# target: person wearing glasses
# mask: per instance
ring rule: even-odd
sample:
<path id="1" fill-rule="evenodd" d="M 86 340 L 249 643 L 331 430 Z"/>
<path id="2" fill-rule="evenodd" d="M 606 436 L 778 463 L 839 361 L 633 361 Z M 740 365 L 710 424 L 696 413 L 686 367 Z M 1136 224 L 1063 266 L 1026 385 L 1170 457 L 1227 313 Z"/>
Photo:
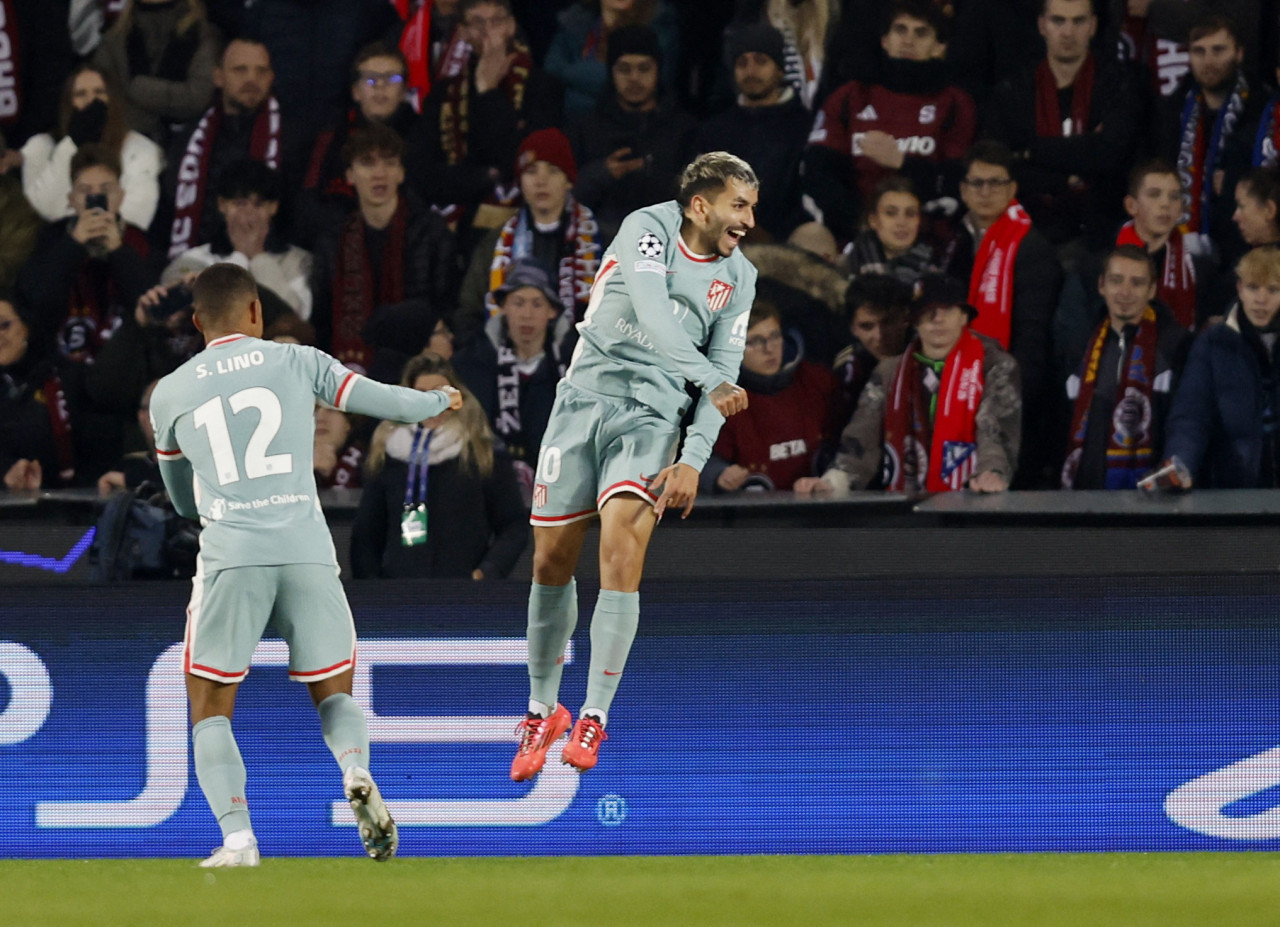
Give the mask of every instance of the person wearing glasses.
<path id="1" fill-rule="evenodd" d="M 803 342 L 784 330 L 779 309 L 765 299 L 757 298 L 750 312 L 744 351 L 738 382 L 748 393 L 747 410 L 726 420 L 699 479 L 699 490 L 713 494 L 792 489 L 804 478 L 813 478 L 822 472 L 820 458 L 831 456 L 844 422 L 837 420 L 836 379 L 826 367 L 803 359 Z"/>
<path id="2" fill-rule="evenodd" d="M 1024 425 L 1023 459 L 1018 464 L 1020 488 L 1056 485 L 1051 461 L 1036 459 L 1045 445 L 1032 437 L 1038 434 L 1048 399 L 1052 326 L 1063 274 L 1051 243 L 1038 231 L 1017 199 L 1018 185 L 1013 177 L 1014 155 L 1000 142 L 985 140 L 974 145 L 966 155 L 959 189 L 966 211 L 952 230 L 953 236 L 943 261 L 947 275 L 969 283 L 969 301 L 980 313 L 972 328 L 993 338 L 1017 360 L 1021 372 Z"/>
<path id="3" fill-rule="evenodd" d="M 408 65 L 403 53 L 380 42 L 373 42 L 359 49 L 351 69 L 350 92 L 352 104 L 316 139 L 302 186 L 296 236 L 306 240 L 323 221 L 318 219 L 317 213 L 346 214 L 355 204 L 355 191 L 346 178 L 346 169 L 342 157 L 342 149 L 351 132 L 377 122 L 387 125 L 407 141 L 418 118 L 408 100 Z"/>

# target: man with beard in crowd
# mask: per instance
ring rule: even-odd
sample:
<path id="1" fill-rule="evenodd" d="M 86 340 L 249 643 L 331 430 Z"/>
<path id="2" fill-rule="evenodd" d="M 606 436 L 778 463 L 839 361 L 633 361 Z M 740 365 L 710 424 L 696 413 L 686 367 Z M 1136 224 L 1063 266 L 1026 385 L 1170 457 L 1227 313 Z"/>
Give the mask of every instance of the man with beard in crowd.
<path id="1" fill-rule="evenodd" d="M 1194 253 L 1214 253 L 1221 266 L 1230 266 L 1246 248 L 1232 220 L 1236 182 L 1250 163 L 1259 115 L 1265 101 L 1258 89 L 1251 86 L 1243 70 L 1244 40 L 1236 23 L 1226 16 L 1210 15 L 1197 20 L 1190 32 L 1191 71 L 1182 91 L 1173 95 L 1162 110 L 1157 131 L 1158 153 L 1177 165 L 1184 193 L 1184 221 L 1190 233 L 1188 243 Z"/>
<path id="2" fill-rule="evenodd" d="M 280 106 L 272 95 L 274 76 L 267 47 L 254 39 L 238 38 L 229 41 L 214 72 L 214 83 L 218 89 L 213 102 L 194 126 L 180 134 L 177 145 L 170 151 L 162 184 L 161 207 L 151 229 L 159 256 L 173 258 L 187 250 L 210 241 L 220 221 L 214 194 L 223 168 L 235 161 L 247 158 L 262 161 L 278 171 L 287 161 Z"/>
<path id="3" fill-rule="evenodd" d="M 696 151 L 726 150 L 751 163 L 768 194 L 757 213 L 757 231 L 776 241 L 784 241 L 796 227 L 810 219 L 803 207 L 800 168 L 811 116 L 795 91 L 785 80 L 784 37 L 769 23 L 750 24 L 734 32 L 729 40 L 737 98 L 734 106 L 702 123 L 695 137 Z"/>

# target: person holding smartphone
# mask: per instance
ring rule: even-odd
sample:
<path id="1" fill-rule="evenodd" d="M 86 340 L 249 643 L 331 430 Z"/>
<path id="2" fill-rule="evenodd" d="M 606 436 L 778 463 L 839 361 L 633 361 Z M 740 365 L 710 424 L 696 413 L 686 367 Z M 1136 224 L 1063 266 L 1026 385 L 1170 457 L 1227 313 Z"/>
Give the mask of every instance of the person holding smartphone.
<path id="1" fill-rule="evenodd" d="M 146 290 L 154 283 L 154 273 L 146 264 L 147 244 L 144 233 L 124 221 L 119 212 L 126 196 L 120 182 L 121 170 L 117 156 L 99 144 L 82 145 L 71 160 L 69 201 L 73 214 L 46 227 L 17 281 L 18 296 L 31 307 L 38 323 L 56 332 L 59 353 L 77 362 L 90 362 Z"/>

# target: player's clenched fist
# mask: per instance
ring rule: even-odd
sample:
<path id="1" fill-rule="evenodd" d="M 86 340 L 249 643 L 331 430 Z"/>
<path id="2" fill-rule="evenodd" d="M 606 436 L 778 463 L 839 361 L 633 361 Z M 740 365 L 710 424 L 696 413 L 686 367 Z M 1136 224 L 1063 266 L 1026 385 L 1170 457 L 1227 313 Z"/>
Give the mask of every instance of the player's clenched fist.
<path id="1" fill-rule="evenodd" d="M 450 399 L 448 410 L 459 410 L 463 404 L 463 397 L 461 392 L 457 389 L 451 386 L 440 387 L 440 391 L 444 393 Z"/>
<path id="2" fill-rule="evenodd" d="M 745 410 L 748 405 L 748 399 L 746 391 L 742 388 L 729 382 L 725 382 L 713 389 L 709 395 L 711 402 L 720 413 L 727 418 L 732 415 Z"/>

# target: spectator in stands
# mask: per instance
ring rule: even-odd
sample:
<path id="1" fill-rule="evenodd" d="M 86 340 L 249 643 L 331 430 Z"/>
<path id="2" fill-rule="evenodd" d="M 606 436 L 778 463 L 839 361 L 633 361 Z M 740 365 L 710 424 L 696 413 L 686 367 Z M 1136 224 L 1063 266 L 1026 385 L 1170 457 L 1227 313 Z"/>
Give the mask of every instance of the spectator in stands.
<path id="1" fill-rule="evenodd" d="M 519 39 L 509 0 L 462 0 L 463 35 L 469 46 L 469 55 L 461 71 L 436 82 L 426 100 L 414 139 L 410 141 L 409 175 L 422 199 L 445 208 L 446 218 L 459 229 L 498 227 L 510 217 L 516 192 L 510 172 L 519 142 L 527 133 L 562 123 L 562 92 L 556 80 L 535 67 L 527 48 Z"/>
<path id="2" fill-rule="evenodd" d="M 888 358 L 900 356 L 905 348 L 908 334 L 912 290 L 898 278 L 882 274 L 866 273 L 852 282 L 846 294 L 848 328 L 853 342 L 836 356 L 834 365 L 838 386 L 836 419 L 843 428 L 853 415 L 863 390 L 877 366 Z"/>
<path id="3" fill-rule="evenodd" d="M 879 182 L 896 171 L 910 178 L 926 208 L 953 201 L 962 156 L 973 140 L 976 115 L 969 93 L 950 83 L 944 60 L 946 19 L 930 0 L 897 0 L 889 6 L 880 35 L 884 58 L 883 78 L 874 84 L 851 80 L 829 96 L 813 126 L 805 161 L 805 187 L 823 214 L 823 219 L 840 240 L 850 240 L 856 232 L 851 222 Z"/>
<path id="4" fill-rule="evenodd" d="M 574 190 L 577 199 L 593 210 L 600 225 L 602 241 L 611 241 L 624 217 L 639 208 L 671 198 L 676 177 L 690 158 L 696 121 L 660 92 L 659 75 L 661 49 L 656 32 L 645 26 L 629 26 L 616 30 L 610 37 L 607 57 L 613 92 L 605 94 L 594 112 L 576 121 L 569 132 L 580 173 Z"/>
<path id="5" fill-rule="evenodd" d="M 724 42 L 726 50 L 732 48 L 738 30 L 762 23 L 771 25 L 784 36 L 784 74 L 786 83 L 796 92 L 805 108 L 810 110 L 821 103 L 819 87 L 822 83 L 828 59 L 827 50 L 844 47 L 833 43 L 843 4 L 837 0 L 748 0 L 738 3 L 734 20 L 725 31 Z M 732 68 L 735 60 L 726 53 L 726 64 Z"/>
<path id="6" fill-rule="evenodd" d="M 402 190 L 405 172 L 402 160 L 405 143 L 389 126 L 375 122 L 352 134 L 343 148 L 348 180 L 356 190 L 357 206 L 337 225 L 321 230 L 315 255 L 312 284 L 314 307 L 311 319 L 316 329 L 319 346 L 344 362 L 390 382 L 409 356 L 425 347 L 442 312 L 451 307 L 454 296 L 454 240 L 443 219 Z"/>
<path id="7" fill-rule="evenodd" d="M 105 460 L 115 459 L 113 450 L 94 443 L 100 434 L 83 411 L 79 366 L 59 356 L 35 313 L 28 309 L 8 291 L 0 291 L 0 470 L 8 490 L 26 490 L 82 484 L 106 469 Z"/>
<path id="8" fill-rule="evenodd" d="M 1155 302 L 1156 272 L 1147 249 L 1134 245 L 1119 245 L 1108 255 L 1098 286 L 1106 304 L 1107 314 L 1094 332 L 1076 373 L 1068 379 L 1065 392 L 1073 407 L 1061 486 L 1068 489 L 1131 489 L 1161 459 L 1165 421 L 1189 335 L 1162 303 Z"/>
<path id="9" fill-rule="evenodd" d="M 500 288 L 513 261 L 529 260 L 555 272 L 558 305 L 566 311 L 566 324 L 576 324 L 584 316 L 603 247 L 594 213 L 573 198 L 572 191 L 577 178 L 577 167 L 567 137 L 558 129 L 544 129 L 526 136 L 519 147 L 515 168 L 519 180 L 523 205 L 502 227 L 483 235 L 474 251 L 461 288 L 454 323 L 458 334 L 466 341 L 498 311 L 493 294 Z"/>
<path id="10" fill-rule="evenodd" d="M 916 335 L 900 358 L 888 358 L 877 367 L 861 396 L 856 411 L 843 432 L 835 463 L 817 480 L 797 483 L 797 492 L 842 494 L 851 489 L 866 489 L 880 475 L 887 491 L 915 493 L 970 489 L 977 492 L 1006 491 L 1014 475 L 1019 449 L 1022 416 L 1017 364 L 995 341 L 968 329 L 976 309 L 966 302 L 966 286 L 941 274 L 929 274 L 918 282 L 912 311 Z"/>
<path id="11" fill-rule="evenodd" d="M 189 249 L 211 241 L 220 220 L 214 197 L 209 195 L 218 189 L 219 176 L 228 164 L 247 158 L 264 162 L 273 169 L 280 169 L 285 160 L 285 134 L 279 105 L 272 93 L 274 75 L 266 46 L 254 40 L 237 38 L 227 45 L 214 72 L 214 83 L 219 92 L 196 124 L 185 129 L 175 146 L 171 147 L 163 184 L 162 202 L 154 237 L 169 258 L 177 257 Z"/>
<path id="12" fill-rule="evenodd" d="M 892 275 L 907 284 L 913 284 L 923 273 L 938 269 L 939 259 L 932 244 L 921 239 L 921 203 L 910 180 L 904 176 L 890 175 L 878 183 L 866 200 L 866 225 L 844 251 L 849 271 L 855 277 L 867 273 Z"/>
<path id="13" fill-rule="evenodd" d="M 170 127 L 196 118 L 207 107 L 214 88 L 220 38 L 217 29 L 207 21 L 203 0 L 132 0 L 102 39 L 91 62 L 107 76 L 113 86 L 121 88 L 127 108 L 128 128 L 148 136 L 164 147 L 168 143 Z"/>
<path id="14" fill-rule="evenodd" d="M 45 227 L 34 251 L 18 277 L 18 295 L 44 330 L 57 332 L 56 344 L 62 355 L 81 362 L 91 360 L 155 279 L 146 261 L 147 243 L 143 233 L 123 220 L 120 211 L 126 195 L 120 184 L 121 168 L 113 153 L 101 146 L 89 144 L 78 149 L 70 164 L 72 216 Z"/>
<path id="15" fill-rule="evenodd" d="M 42 224 L 40 217 L 32 208 L 23 193 L 21 183 L 18 176 L 0 173 L 0 289 L 8 290 L 14 287 L 19 273 L 36 246 Z M 0 135 L 0 157 L 3 157 L 4 139 Z"/>
<path id="16" fill-rule="evenodd" d="M 844 315 L 844 300 L 849 281 L 833 237 L 825 227 L 810 221 L 794 230 L 786 243 L 744 243 L 743 252 L 758 270 L 756 297 L 777 307 L 781 313 L 784 329 L 803 341 L 806 360 L 830 366 L 836 354 L 847 342 L 847 321 Z"/>
<path id="17" fill-rule="evenodd" d="M 109 85 L 103 72 L 89 65 L 81 65 L 66 79 L 59 114 L 59 124 L 56 134 L 42 133 L 31 137 L 21 151 L 23 188 L 27 198 L 45 220 L 55 221 L 70 215 L 70 162 L 80 146 L 92 143 L 102 145 L 116 156 L 122 167 L 120 184 L 125 194 L 121 215 L 128 223 L 147 231 L 155 214 L 159 192 L 159 176 L 163 166 L 163 150 L 149 138 L 125 126 L 126 104 L 117 91 Z"/>
<path id="18" fill-rule="evenodd" d="M 407 99 L 416 112 L 420 112 L 434 84 L 440 79 L 454 77 L 462 72 L 471 53 L 471 48 L 464 35 L 459 0 L 395 0 L 396 8 L 404 22 L 397 44 L 407 63 Z"/>
<path id="19" fill-rule="evenodd" d="M 1251 164 L 1255 167 L 1280 168 L 1280 93 L 1270 96 L 1263 106 L 1255 139 Z M 1275 71 L 1278 82 L 1280 80 L 1280 64 L 1278 63 Z"/>
<path id="20" fill-rule="evenodd" d="M 803 345 L 784 334 L 779 309 L 758 298 L 750 311 L 744 354 L 738 382 L 749 394 L 747 410 L 726 420 L 698 482 L 701 492 L 730 493 L 746 490 L 790 491 L 799 479 L 814 476 L 825 451 L 832 447 L 843 423 L 836 420 L 836 382 L 829 369 L 803 359 Z"/>
<path id="21" fill-rule="evenodd" d="M 569 359 L 568 336 L 573 333 L 559 297 L 543 268 L 532 262 L 512 262 L 501 284 L 491 295 L 498 313 L 455 355 L 453 363 L 460 379 L 467 385 L 483 409 L 504 450 L 512 460 L 528 505 L 533 487 L 533 474 L 557 387 Z"/>
<path id="22" fill-rule="evenodd" d="M 582 0 L 571 5 L 558 16 L 559 27 L 553 38 L 544 61 L 545 70 L 561 81 L 565 90 L 565 116 L 571 119 L 587 116 L 595 107 L 610 81 L 610 75 L 606 67 L 608 46 L 612 35 L 618 29 L 635 25 L 644 25 L 653 29 L 659 40 L 662 64 L 660 80 L 668 95 L 674 95 L 676 70 L 680 49 L 678 20 L 672 6 L 664 0 Z"/>
<path id="23" fill-rule="evenodd" d="M 362 471 L 368 444 L 360 436 L 368 432 L 354 426 L 350 415 L 336 409 L 317 405 L 315 412 L 315 431 L 313 453 L 313 468 L 318 489 L 360 489 L 362 481 Z"/>
<path id="24" fill-rule="evenodd" d="M 1017 154 L 1016 175 L 1023 204 L 1042 234 L 1062 249 L 1068 264 L 1091 242 L 1099 246 L 1108 241 L 1120 219 L 1119 206 L 1143 108 L 1139 89 L 1132 86 L 1123 67 L 1111 56 L 1097 57 L 1089 48 L 1098 26 L 1093 0 L 1044 0 L 1038 23 L 1048 51 L 1043 61 L 996 86 L 986 110 L 985 134 L 1004 143 Z"/>
<path id="25" fill-rule="evenodd" d="M 299 173 L 316 135 L 336 111 L 344 107 L 350 98 L 349 69 L 359 49 L 375 39 L 392 34 L 400 25 L 394 3 L 374 0 L 218 0 L 225 9 L 234 6 L 235 28 L 229 33 L 256 37 L 268 48 L 274 71 L 273 92 L 289 122 L 288 145 L 305 140 L 304 147 L 287 152 L 284 168 L 287 177 Z"/>
<path id="26" fill-rule="evenodd" d="M 447 363 L 434 354 L 423 354 L 407 364 L 400 384 L 424 391 L 450 384 L 464 393 L 463 408 L 411 426 L 388 422 L 379 425 L 372 440 L 360 502 L 352 530 L 351 563 L 355 578 L 466 578 L 477 580 L 505 578 L 529 541 L 528 510 L 523 506 L 508 456 L 496 448 L 482 408 Z"/>
<path id="27" fill-rule="evenodd" d="M 1196 238 L 1191 240 L 1195 253 L 1215 253 L 1222 265 L 1230 265 L 1245 249 L 1232 220 L 1237 179 L 1249 166 L 1263 98 L 1252 90 L 1243 68 L 1244 37 L 1233 20 L 1216 14 L 1200 18 L 1190 31 L 1191 68 L 1182 88 L 1163 105 L 1156 133 L 1158 152 L 1178 165 L 1185 197 L 1184 223 Z"/>
<path id="28" fill-rule="evenodd" d="M 785 82 L 784 38 L 778 30 L 765 22 L 738 28 L 728 40 L 737 102 L 726 111 L 701 122 L 693 144 L 697 152 L 725 150 L 749 162 L 769 194 L 757 208 L 754 236 L 764 235 L 780 242 L 810 217 L 802 205 L 800 167 L 811 117 L 794 88 Z"/>
<path id="29" fill-rule="evenodd" d="M 1239 300 L 1228 313 L 1225 321 L 1208 329 L 1193 344 L 1169 414 L 1165 447 L 1166 462 L 1177 459 L 1188 469 L 1197 488 L 1277 488 L 1280 484 L 1280 354 L 1276 349 L 1280 320 L 1280 248 L 1250 250 L 1238 263 L 1236 272 Z"/>
<path id="30" fill-rule="evenodd" d="M 1232 218 L 1245 244 L 1250 248 L 1280 246 L 1280 172 L 1275 169 L 1258 168 L 1245 173 L 1235 187 L 1235 209 Z"/>
<path id="31" fill-rule="evenodd" d="M 144 390 L 136 414 L 136 424 L 140 443 L 136 448 L 125 453 L 113 468 L 100 476 L 97 482 L 98 493 L 105 496 L 117 490 L 134 489 L 145 483 L 152 483 L 159 491 L 163 484 L 155 452 L 155 437 L 150 415 L 150 398 L 157 381 L 151 381 Z"/>
<path id="32" fill-rule="evenodd" d="M 351 131 L 377 121 L 392 127 L 406 142 L 412 136 L 417 117 L 407 100 L 408 65 L 401 53 L 377 41 L 363 47 L 357 54 L 351 70 L 350 95 L 354 105 L 347 108 L 336 122 L 318 136 L 312 149 L 309 166 L 302 187 L 302 202 L 299 209 L 298 236 L 306 240 L 314 226 L 326 220 L 317 213 L 323 210 L 344 214 L 354 206 L 354 191 L 346 180 L 341 151 Z"/>
<path id="33" fill-rule="evenodd" d="M 1019 489 L 1039 485 L 1047 478 L 1043 472 L 1050 462 L 1040 457 L 1047 445 L 1038 429 L 1048 424 L 1045 409 L 1053 406 L 1050 397 L 1051 330 L 1063 273 L 1050 243 L 1039 233 L 1017 199 L 1019 186 L 1013 178 L 1013 155 L 1002 143 L 986 140 L 979 142 L 966 154 L 960 188 L 966 211 L 956 227 L 945 263 L 948 275 L 969 282 L 969 301 L 978 311 L 973 330 L 992 337 L 1017 360 L 1021 379 L 1024 419 L 1023 459 L 1019 461 Z M 1056 460 L 1050 468 L 1057 475 Z"/>
<path id="34" fill-rule="evenodd" d="M 1123 204 L 1131 219 L 1121 226 L 1115 245 L 1131 244 L 1146 249 L 1160 272 L 1156 295 L 1173 313 L 1179 324 L 1191 331 L 1201 328 L 1208 307 L 1201 311 L 1199 293 L 1211 270 L 1207 261 L 1192 254 L 1187 247 L 1179 223 L 1183 206 L 1183 193 L 1177 169 L 1161 159 L 1141 163 L 1131 171 L 1128 192 Z"/>
<path id="35" fill-rule="evenodd" d="M 218 180 L 216 204 L 223 221 L 216 229 L 210 242 L 188 250 L 171 261 L 161 276 L 161 283 L 172 284 L 192 273 L 219 262 L 231 262 L 250 270 L 260 290 L 265 289 L 281 299 L 301 320 L 308 320 L 312 312 L 312 294 L 310 286 L 313 263 L 311 254 L 284 241 L 275 226 L 282 196 L 280 174 L 262 162 L 246 159 L 227 164 Z"/>

